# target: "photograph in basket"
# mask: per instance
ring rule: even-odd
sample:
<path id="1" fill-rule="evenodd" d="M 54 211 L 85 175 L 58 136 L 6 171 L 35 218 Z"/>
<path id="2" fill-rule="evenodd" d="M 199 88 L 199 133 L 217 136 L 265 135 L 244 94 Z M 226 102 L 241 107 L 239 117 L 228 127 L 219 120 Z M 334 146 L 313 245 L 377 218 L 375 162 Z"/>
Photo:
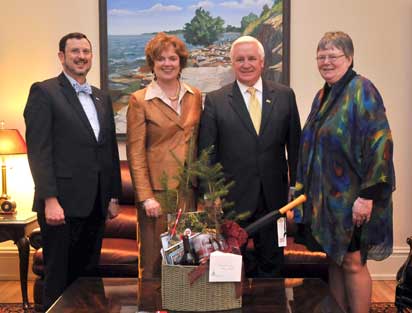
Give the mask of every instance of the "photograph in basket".
<path id="1" fill-rule="evenodd" d="M 203 260 L 207 260 L 212 252 L 220 250 L 221 251 L 227 247 L 223 239 L 221 237 L 219 241 L 216 238 L 215 234 L 210 234 L 212 233 L 206 234 L 205 233 L 193 238 L 191 242 L 193 250 L 197 257 L 199 261 L 199 263 L 203 263 Z"/>
<path id="2" fill-rule="evenodd" d="M 181 263 L 181 259 L 184 253 L 184 249 L 183 242 L 181 239 L 180 241 L 178 241 L 172 245 L 168 245 L 163 247 L 163 251 L 162 255 L 164 255 L 164 260 L 166 264 L 173 265 L 177 265 Z M 200 233 L 196 233 L 189 236 L 189 244 L 192 249 L 193 249 L 194 245 L 194 240 L 201 235 Z M 166 241 L 167 240 L 163 240 L 167 233 L 165 233 L 161 235 L 162 241 L 162 243 Z"/>

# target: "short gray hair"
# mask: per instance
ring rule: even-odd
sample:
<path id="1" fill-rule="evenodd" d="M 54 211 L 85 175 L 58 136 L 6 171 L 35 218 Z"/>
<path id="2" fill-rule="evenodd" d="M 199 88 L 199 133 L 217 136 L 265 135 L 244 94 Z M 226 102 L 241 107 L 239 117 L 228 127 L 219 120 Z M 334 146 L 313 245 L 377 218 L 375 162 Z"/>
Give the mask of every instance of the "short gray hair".
<path id="1" fill-rule="evenodd" d="M 263 61 L 265 57 L 265 53 L 264 48 L 262 44 L 259 40 L 254 37 L 250 36 L 242 36 L 238 38 L 232 43 L 230 51 L 230 57 L 233 62 L 233 58 L 234 48 L 237 44 L 246 43 L 254 43 L 257 45 L 259 54 L 261 57 Z"/>
<path id="2" fill-rule="evenodd" d="M 352 57 L 353 59 L 354 53 L 354 48 L 352 40 L 349 35 L 341 31 L 336 31 L 334 32 L 326 32 L 319 42 L 318 44 L 317 51 L 322 50 L 328 49 L 330 45 L 334 46 L 339 49 L 342 50 L 346 57 Z"/>

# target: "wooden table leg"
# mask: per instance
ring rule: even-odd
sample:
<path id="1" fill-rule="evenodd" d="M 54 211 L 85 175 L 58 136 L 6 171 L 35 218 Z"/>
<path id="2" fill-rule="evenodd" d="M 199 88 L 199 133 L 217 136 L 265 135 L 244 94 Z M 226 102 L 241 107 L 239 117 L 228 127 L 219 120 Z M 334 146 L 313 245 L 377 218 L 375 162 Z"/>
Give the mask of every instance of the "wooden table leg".
<path id="1" fill-rule="evenodd" d="M 20 278 L 21 288 L 23 303 L 23 308 L 25 311 L 29 309 L 29 305 L 27 289 L 28 272 L 29 256 L 30 249 L 29 248 L 29 241 L 27 237 L 21 237 L 16 243 L 19 253 L 19 258 Z"/>

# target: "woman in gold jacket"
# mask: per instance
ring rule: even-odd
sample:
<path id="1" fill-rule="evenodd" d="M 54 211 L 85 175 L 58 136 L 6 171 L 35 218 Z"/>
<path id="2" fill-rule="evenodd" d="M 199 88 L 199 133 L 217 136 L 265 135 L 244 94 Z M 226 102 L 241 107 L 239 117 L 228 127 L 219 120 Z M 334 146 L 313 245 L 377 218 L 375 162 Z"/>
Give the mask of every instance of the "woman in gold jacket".
<path id="1" fill-rule="evenodd" d="M 174 154 L 183 164 L 188 154 L 189 142 L 193 136 L 195 141 L 196 134 L 201 112 L 201 94 L 199 90 L 184 83 L 180 79 L 182 69 L 186 66 L 189 53 L 184 43 L 178 37 L 159 33 L 150 40 L 145 48 L 146 62 L 154 74 L 154 80 L 145 88 L 134 92 L 130 97 L 127 115 L 127 155 L 133 181 L 136 201 L 138 209 L 138 240 L 140 249 L 139 266 L 139 278 L 146 278 L 160 277 L 161 260 L 160 251 L 161 247 L 160 234 L 167 230 L 166 217 L 157 198 L 163 189 L 160 181 L 163 171 L 169 177 L 168 188 L 173 189 L 177 188 L 177 182 L 173 177 L 178 173 L 178 164 L 173 155 Z"/>

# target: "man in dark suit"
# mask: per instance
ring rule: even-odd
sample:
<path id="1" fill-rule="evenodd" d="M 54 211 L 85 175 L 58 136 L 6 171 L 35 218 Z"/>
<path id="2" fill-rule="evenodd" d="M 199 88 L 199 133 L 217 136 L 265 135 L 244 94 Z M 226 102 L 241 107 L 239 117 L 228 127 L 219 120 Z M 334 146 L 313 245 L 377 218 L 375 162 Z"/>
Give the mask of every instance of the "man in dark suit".
<path id="1" fill-rule="evenodd" d="M 199 138 L 199 151 L 212 145 L 214 149 L 210 159 L 212 163 L 220 162 L 223 166 L 224 173 L 227 180 L 235 182 L 226 199 L 235 203 L 234 209 L 237 214 L 246 213 L 246 217 L 239 223 L 244 227 L 267 213 L 279 208 L 288 201 L 288 187 L 294 185 L 301 128 L 294 92 L 290 88 L 270 81 L 262 80 L 261 75 L 264 65 L 264 48 L 258 40 L 249 36 L 244 36 L 237 39 L 232 45 L 230 53 L 236 81 L 206 95 L 204 110 L 201 118 Z M 283 250 L 278 244 L 276 221 L 253 236 L 255 251 L 254 260 L 245 259 L 247 276 L 270 277 L 279 275 L 283 261 Z"/>
<path id="2" fill-rule="evenodd" d="M 92 65 L 92 52 L 91 43 L 83 33 L 69 33 L 60 40 L 58 55 L 64 71 L 57 77 L 32 85 L 24 113 L 29 162 L 35 185 L 33 211 L 37 212 L 38 220 L 41 230 L 45 268 L 44 305 L 46 310 L 55 301 L 68 285 L 81 275 L 91 272 L 98 263 L 106 217 L 115 217 L 117 209 L 117 201 L 121 188 L 119 159 L 111 101 L 108 95 L 100 90 L 87 84 L 86 77 Z"/>

